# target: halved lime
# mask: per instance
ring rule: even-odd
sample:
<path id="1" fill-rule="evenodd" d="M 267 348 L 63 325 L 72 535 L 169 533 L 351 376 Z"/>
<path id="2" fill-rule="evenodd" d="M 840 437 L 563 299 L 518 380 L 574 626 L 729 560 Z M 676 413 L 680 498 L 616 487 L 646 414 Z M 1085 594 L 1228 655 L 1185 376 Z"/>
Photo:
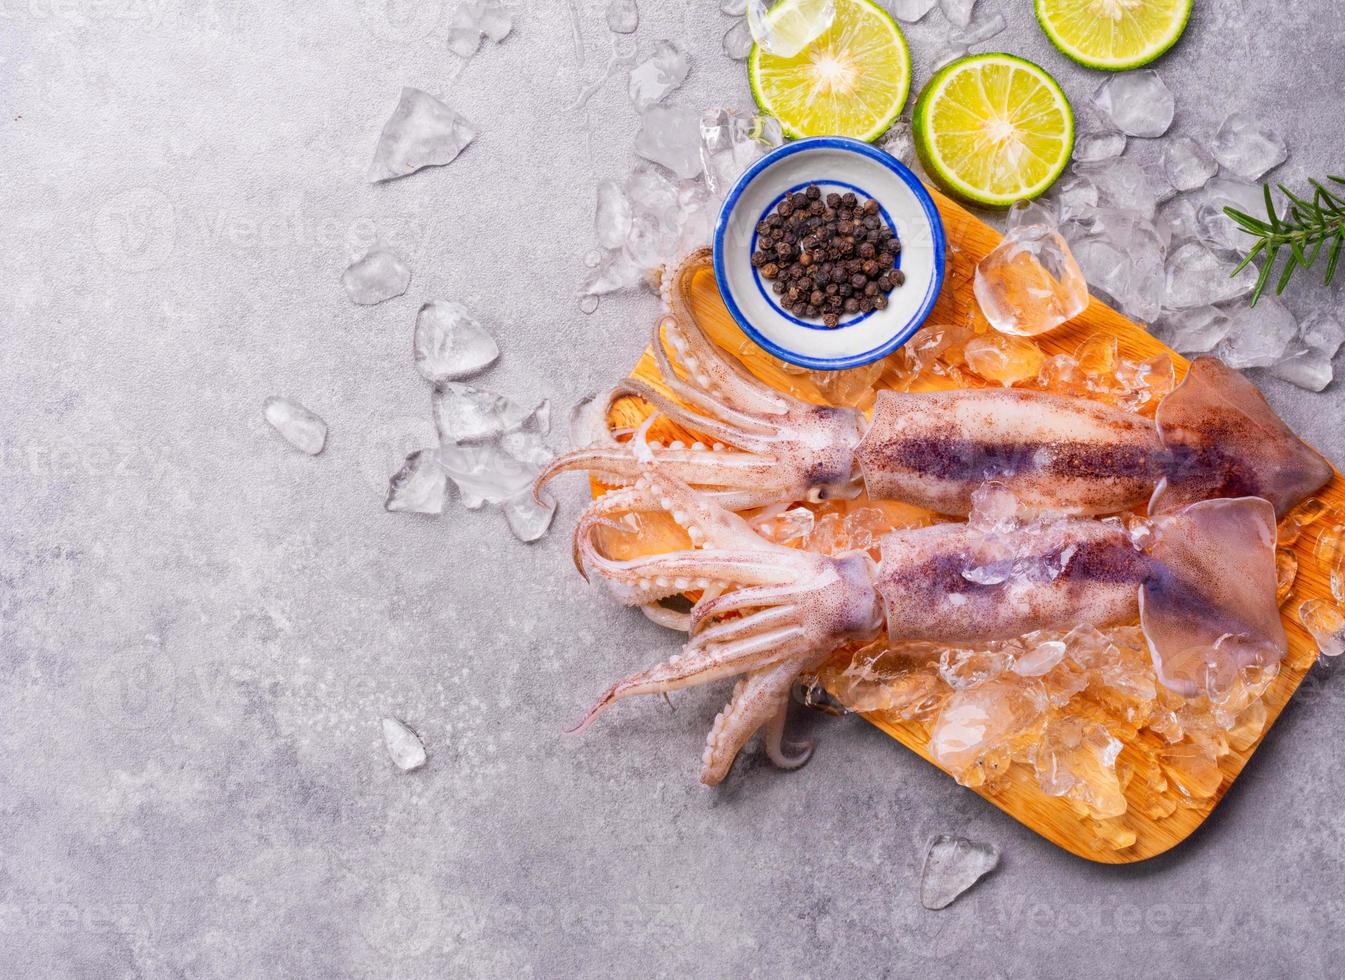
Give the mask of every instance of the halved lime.
<path id="1" fill-rule="evenodd" d="M 791 58 L 769 53 L 759 44 L 753 48 L 749 62 L 749 77 L 754 97 L 762 111 L 778 118 L 787 136 L 843 135 L 871 142 L 885 132 L 904 107 L 910 89 L 911 63 L 906 40 L 891 15 L 870 0 L 835 0 L 835 16 L 831 26 Z"/>
<path id="2" fill-rule="evenodd" d="M 1170 49 L 1182 35 L 1191 15 L 1194 0 L 1035 0 L 1036 17 L 1049 39 L 1066 56 L 1087 67 L 1113 71 L 1133 69 L 1150 63 Z"/>
<path id="3" fill-rule="evenodd" d="M 1074 118 L 1068 100 L 1054 79 L 1038 65 L 1005 53 L 989 53 L 962 58 L 939 71 L 923 89 L 913 113 L 913 133 L 919 159 L 932 178 L 947 192 L 964 200 L 991 207 L 1008 207 L 1017 201 L 1037 198 L 1052 185 L 1071 159 L 1074 137 Z"/>

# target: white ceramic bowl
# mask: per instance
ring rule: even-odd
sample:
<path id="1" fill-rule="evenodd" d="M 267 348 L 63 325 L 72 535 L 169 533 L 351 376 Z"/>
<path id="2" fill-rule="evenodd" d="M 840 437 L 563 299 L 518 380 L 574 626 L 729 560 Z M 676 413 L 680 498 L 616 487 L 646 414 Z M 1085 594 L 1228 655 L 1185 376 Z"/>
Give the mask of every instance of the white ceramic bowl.
<path id="1" fill-rule="evenodd" d="M 943 282 L 946 241 L 942 222 L 932 199 L 912 171 L 890 155 L 866 143 L 842 137 L 818 137 L 796 141 L 777 148 L 748 169 L 729 192 L 719 217 L 714 236 L 714 271 L 727 308 L 748 336 L 771 354 L 796 365 L 821 370 L 849 368 L 873 362 L 895 351 L 919 329 L 934 305 Z M 902 246 L 897 265 L 906 275 L 905 283 L 890 294 L 888 308 L 844 317 L 836 328 L 826 328 L 820 321 L 797 318 L 782 307 L 770 284 L 751 263 L 758 223 L 770 213 L 786 193 L 799 191 L 815 182 L 824 194 L 849 192 L 878 201 L 882 218 L 894 231 Z"/>

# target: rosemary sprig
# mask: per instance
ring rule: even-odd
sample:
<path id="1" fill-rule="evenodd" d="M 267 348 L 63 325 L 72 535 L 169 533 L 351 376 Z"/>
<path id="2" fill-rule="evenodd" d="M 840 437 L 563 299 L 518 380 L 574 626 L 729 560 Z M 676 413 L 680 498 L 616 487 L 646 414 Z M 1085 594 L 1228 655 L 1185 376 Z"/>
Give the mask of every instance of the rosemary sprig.
<path id="1" fill-rule="evenodd" d="M 1298 268 L 1313 268 L 1324 246 L 1328 247 L 1324 282 L 1329 286 L 1333 282 L 1345 241 L 1345 199 L 1314 178 L 1311 182 L 1314 192 L 1311 201 L 1296 195 L 1282 184 L 1278 186 L 1289 202 L 1283 217 L 1277 213 L 1270 186 L 1264 185 L 1267 219 L 1259 219 L 1232 207 L 1224 208 L 1225 214 L 1257 240 L 1232 275 L 1237 275 L 1259 256 L 1265 257 L 1251 300 L 1253 307 L 1266 289 L 1280 254 L 1287 251 L 1286 261 L 1280 272 L 1276 290 L 1277 295 L 1282 294 Z M 1335 185 L 1345 185 L 1345 177 L 1327 176 Z"/>

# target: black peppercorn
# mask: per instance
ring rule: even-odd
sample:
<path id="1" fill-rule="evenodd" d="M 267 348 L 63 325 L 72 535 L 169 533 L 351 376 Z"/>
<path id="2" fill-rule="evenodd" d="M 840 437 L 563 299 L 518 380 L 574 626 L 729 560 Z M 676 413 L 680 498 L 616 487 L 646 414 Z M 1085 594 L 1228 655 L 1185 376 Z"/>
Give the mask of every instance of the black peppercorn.
<path id="1" fill-rule="evenodd" d="M 813 183 L 802 190 L 785 194 L 773 212 L 760 219 L 755 226 L 757 239 L 749 261 L 770 282 L 784 309 L 797 316 L 820 318 L 825 327 L 840 327 L 842 315 L 870 312 L 888 307 L 888 292 L 904 283 L 904 274 L 894 268 L 900 247 L 892 229 L 883 221 L 877 200 L 861 200 L 853 192 L 825 194 Z"/>

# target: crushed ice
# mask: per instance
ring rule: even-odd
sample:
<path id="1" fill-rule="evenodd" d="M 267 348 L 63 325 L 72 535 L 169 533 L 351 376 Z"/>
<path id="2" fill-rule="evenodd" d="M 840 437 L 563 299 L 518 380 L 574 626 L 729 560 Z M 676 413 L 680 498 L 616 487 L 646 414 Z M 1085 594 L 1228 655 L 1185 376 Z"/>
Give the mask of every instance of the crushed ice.
<path id="1" fill-rule="evenodd" d="M 488 368 L 499 357 L 499 349 L 490 333 L 476 320 L 462 304 L 455 302 L 435 301 L 424 304 L 417 315 L 413 337 L 413 358 L 417 369 L 425 379 L 433 384 L 467 378 Z"/>
<path id="2" fill-rule="evenodd" d="M 1161 137 L 1170 128 L 1175 112 L 1175 98 L 1155 69 L 1142 69 L 1112 75 L 1096 91 L 1093 98 L 1095 105 L 1108 115 L 1118 129 L 1130 136 L 1149 138 Z"/>
<path id="3" fill-rule="evenodd" d="M 993 844 L 975 842 L 966 838 L 940 834 L 931 841 L 927 850 L 920 882 L 920 899 L 924 909 L 935 910 L 946 908 L 998 865 L 1000 854 Z"/>
<path id="4" fill-rule="evenodd" d="M 323 419 L 296 401 L 280 396 L 271 396 L 266 399 L 263 406 L 264 418 L 273 429 L 295 448 L 309 455 L 319 455 L 324 448 L 327 435 L 327 425 Z"/>
<path id="5" fill-rule="evenodd" d="M 470 58 L 477 52 L 485 37 L 498 44 L 512 31 L 515 14 L 508 0 L 461 0 L 449 24 L 448 31 L 448 46 L 453 53 L 463 58 Z"/>
<path id="6" fill-rule="evenodd" d="M 411 270 L 396 253 L 385 247 L 376 247 L 351 263 L 342 276 L 342 284 L 352 302 L 358 305 L 375 305 L 404 294 L 411 283 Z"/>
<path id="7" fill-rule="evenodd" d="M 629 70 L 628 93 L 632 104 L 638 113 L 644 113 L 649 107 L 662 102 L 682 85 L 691 69 L 691 58 L 685 49 L 671 41 L 663 40 L 658 42 L 649 58 Z"/>
<path id="8" fill-rule="evenodd" d="M 425 765 L 427 756 L 422 740 L 413 730 L 395 718 L 383 717 L 381 723 L 384 745 L 389 757 L 397 768 L 403 772 L 415 771 Z"/>
<path id="9" fill-rule="evenodd" d="M 387 511 L 429 514 L 441 514 L 445 504 L 447 489 L 447 476 L 433 449 L 417 450 L 408 456 L 402 468 L 390 479 L 385 505 Z"/>
<path id="10" fill-rule="evenodd" d="M 478 134 L 474 126 L 440 100 L 419 89 L 404 87 L 399 102 L 383 129 L 368 174 L 369 182 L 380 182 L 400 178 L 425 167 L 445 165 L 453 161 Z"/>

